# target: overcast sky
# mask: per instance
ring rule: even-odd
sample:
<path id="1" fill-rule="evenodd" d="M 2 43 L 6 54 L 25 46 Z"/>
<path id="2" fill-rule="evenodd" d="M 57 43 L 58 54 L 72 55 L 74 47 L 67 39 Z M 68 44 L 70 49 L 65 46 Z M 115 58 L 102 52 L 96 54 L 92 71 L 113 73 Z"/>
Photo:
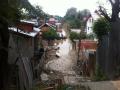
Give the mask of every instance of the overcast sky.
<path id="1" fill-rule="evenodd" d="M 64 16 L 68 8 L 73 7 L 77 8 L 77 10 L 89 9 L 90 10 L 93 12 L 97 6 L 98 4 L 97 5 L 98 0 L 29 0 L 32 5 L 40 5 L 42 7 L 43 11 L 44 11 L 49 14 L 52 15 L 57 15 Z"/>

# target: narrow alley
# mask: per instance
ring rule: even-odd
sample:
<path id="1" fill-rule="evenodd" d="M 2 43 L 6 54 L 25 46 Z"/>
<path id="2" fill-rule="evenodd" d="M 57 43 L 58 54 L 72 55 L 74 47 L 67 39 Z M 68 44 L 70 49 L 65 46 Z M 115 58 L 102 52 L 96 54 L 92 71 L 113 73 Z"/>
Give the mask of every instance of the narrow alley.
<path id="1" fill-rule="evenodd" d="M 89 89 L 85 89 L 86 90 L 119 90 L 119 82 L 113 81 L 108 81 L 96 82 L 92 82 L 88 79 L 79 75 L 78 76 L 74 68 L 77 64 L 77 56 L 76 52 L 72 49 L 72 45 L 69 39 L 65 39 L 67 40 L 63 40 L 56 46 L 59 47 L 59 50 L 57 50 L 57 54 L 59 55 L 59 58 L 51 60 L 46 64 L 46 69 L 50 71 L 51 74 L 47 75 L 47 78 L 50 79 L 63 79 L 61 80 L 65 83 L 64 84 L 75 86 L 73 85 L 77 86 L 81 86 L 80 87 L 82 86 Z M 83 90 L 84 90 L 84 89 L 80 89 Z"/>
<path id="2" fill-rule="evenodd" d="M 76 74 L 74 70 L 73 69 L 74 65 L 76 65 L 76 59 L 77 61 L 76 56 L 76 55 L 74 50 L 72 50 L 72 46 L 69 40 L 70 39 L 65 39 L 67 40 L 63 40 L 63 42 L 58 44 L 59 50 L 56 52 L 58 53 L 60 57 L 59 58 L 48 62 L 46 66 L 48 69 L 59 72 L 64 76 L 65 83 L 70 84 L 71 83 L 75 83 L 76 81 L 74 77 L 76 76 Z"/>

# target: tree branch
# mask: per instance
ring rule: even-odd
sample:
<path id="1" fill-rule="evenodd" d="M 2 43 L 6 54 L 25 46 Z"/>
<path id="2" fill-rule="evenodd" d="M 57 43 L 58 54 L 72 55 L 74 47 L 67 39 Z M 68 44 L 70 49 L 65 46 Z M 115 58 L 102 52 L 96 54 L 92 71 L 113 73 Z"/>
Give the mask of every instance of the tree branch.
<path id="1" fill-rule="evenodd" d="M 120 6 L 120 1 L 119 0 L 115 0 L 115 2 L 113 6 L 112 7 L 112 14 L 111 19 L 113 22 L 117 20 L 119 17 L 120 8 L 119 4 Z"/>
<path id="2" fill-rule="evenodd" d="M 112 0 L 109 0 L 109 1 L 113 7 L 114 4 Z"/>
<path id="3" fill-rule="evenodd" d="M 102 16 L 103 15 L 110 23 L 111 19 L 108 15 L 105 10 L 104 11 L 102 6 L 99 6 L 99 13 L 100 11 Z"/>

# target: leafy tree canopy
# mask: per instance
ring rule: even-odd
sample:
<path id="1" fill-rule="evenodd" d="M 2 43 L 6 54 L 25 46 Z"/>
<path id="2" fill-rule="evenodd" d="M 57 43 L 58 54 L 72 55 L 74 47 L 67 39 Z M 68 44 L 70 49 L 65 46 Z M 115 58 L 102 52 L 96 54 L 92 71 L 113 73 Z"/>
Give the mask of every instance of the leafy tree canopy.
<path id="1" fill-rule="evenodd" d="M 72 42 L 74 39 L 80 40 L 78 39 L 86 39 L 87 37 L 85 33 L 83 32 L 78 33 L 74 32 L 70 32 L 70 33 L 69 37 Z"/>
<path id="2" fill-rule="evenodd" d="M 93 31 L 97 36 L 99 40 L 103 35 L 109 34 L 108 33 L 110 30 L 110 24 L 105 18 L 101 18 L 99 19 L 94 23 L 93 27 Z"/>
<path id="3" fill-rule="evenodd" d="M 51 29 L 45 32 L 44 31 L 42 35 L 43 37 L 43 38 L 47 40 L 51 40 L 58 39 L 58 35 L 55 30 L 51 28 Z"/>
<path id="4" fill-rule="evenodd" d="M 74 39 L 79 39 L 80 38 L 80 34 L 79 34 L 75 32 L 70 32 L 70 36 L 69 37 L 72 42 Z"/>
<path id="5" fill-rule="evenodd" d="M 20 2 L 18 1 L 20 0 L 1 0 L 0 7 L 0 19 L 1 21 L 10 22 L 16 22 L 20 17 L 20 11 L 19 7 L 18 7 Z"/>
<path id="6" fill-rule="evenodd" d="M 90 15 L 90 11 L 86 9 L 81 11 L 78 11 L 77 13 L 77 9 L 73 7 L 69 9 L 68 9 L 65 16 L 64 17 L 65 22 L 67 22 L 70 26 L 70 28 L 81 28 L 81 26 L 84 26 L 85 28 L 86 23 L 87 22 L 83 19 L 89 17 Z"/>

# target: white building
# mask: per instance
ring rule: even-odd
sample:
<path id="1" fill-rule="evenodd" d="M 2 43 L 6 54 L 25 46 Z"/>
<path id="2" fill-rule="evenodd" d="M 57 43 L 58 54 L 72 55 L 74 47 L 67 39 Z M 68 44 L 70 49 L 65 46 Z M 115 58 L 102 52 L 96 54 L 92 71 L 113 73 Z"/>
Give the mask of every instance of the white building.
<path id="1" fill-rule="evenodd" d="M 93 32 L 93 25 L 95 21 L 99 18 L 98 15 L 97 16 L 94 12 L 92 15 L 87 18 L 86 28 L 85 32 L 86 30 L 87 35 L 94 33 Z"/>
<path id="2" fill-rule="evenodd" d="M 75 32 L 79 34 L 81 31 L 80 29 L 72 29 L 69 31 L 74 32 Z"/>
<path id="3" fill-rule="evenodd" d="M 93 33 L 92 27 L 93 25 L 93 17 L 92 16 L 87 19 L 86 28 L 86 33 L 89 34 Z"/>

